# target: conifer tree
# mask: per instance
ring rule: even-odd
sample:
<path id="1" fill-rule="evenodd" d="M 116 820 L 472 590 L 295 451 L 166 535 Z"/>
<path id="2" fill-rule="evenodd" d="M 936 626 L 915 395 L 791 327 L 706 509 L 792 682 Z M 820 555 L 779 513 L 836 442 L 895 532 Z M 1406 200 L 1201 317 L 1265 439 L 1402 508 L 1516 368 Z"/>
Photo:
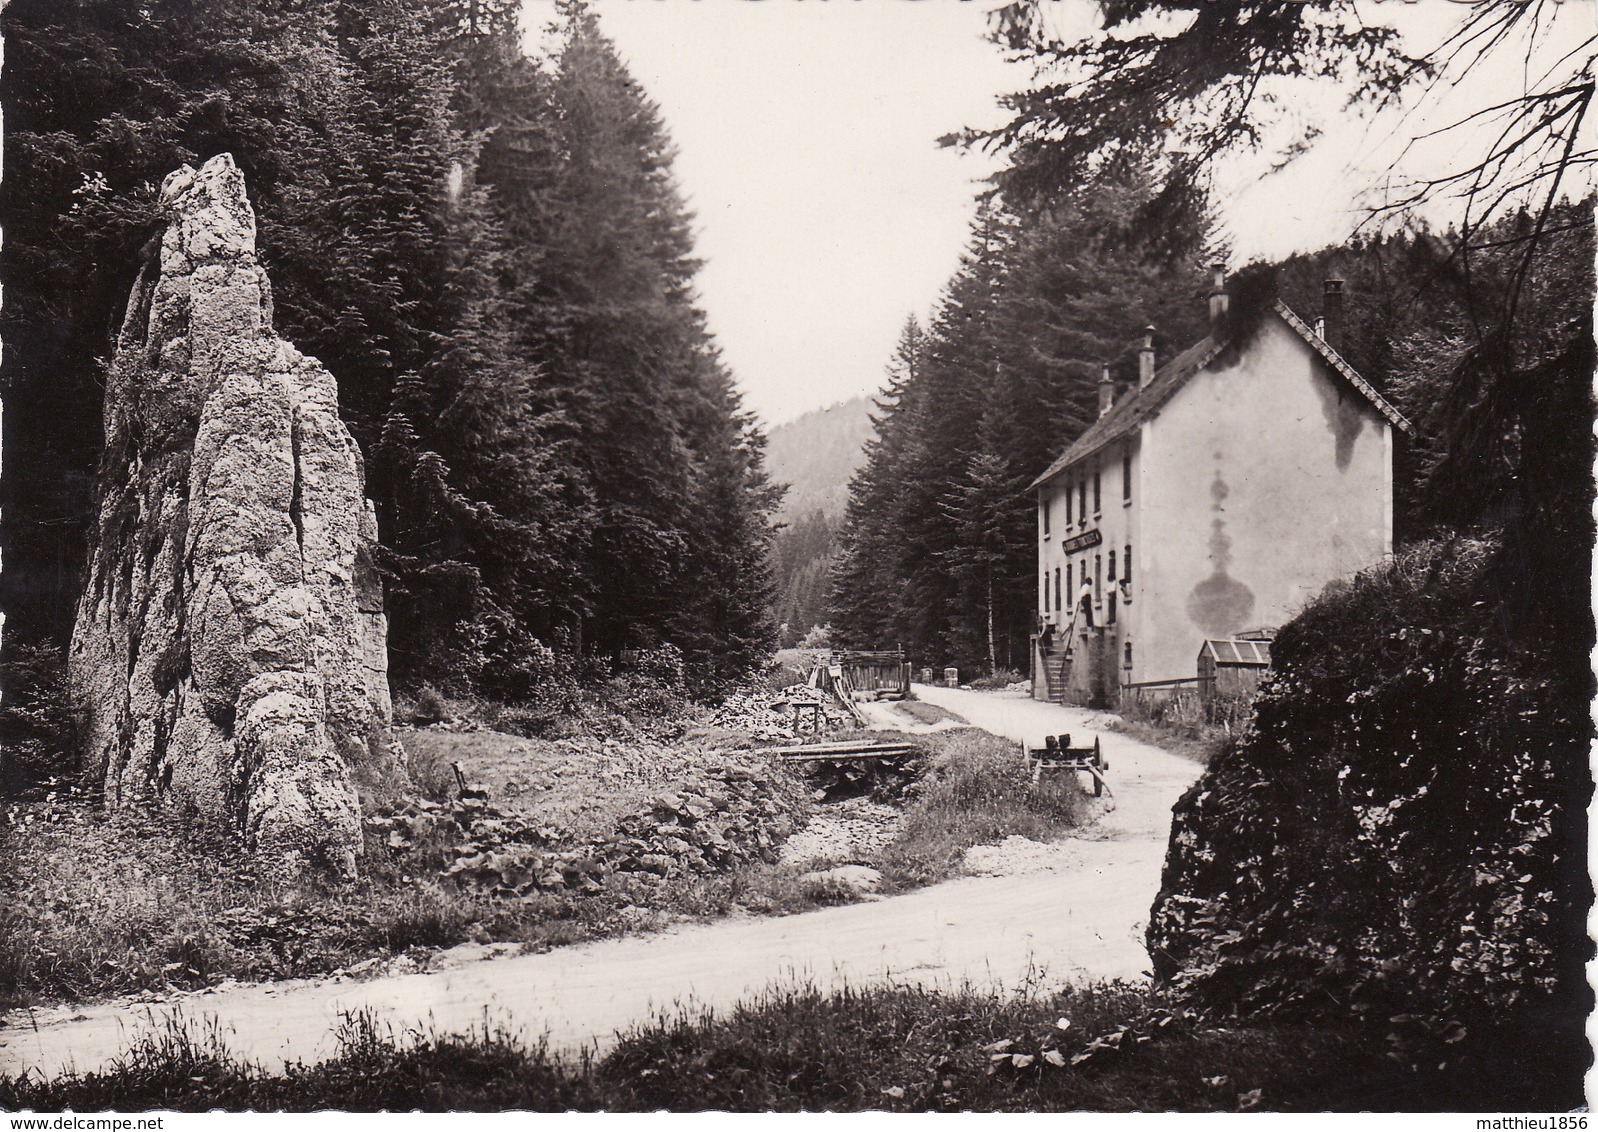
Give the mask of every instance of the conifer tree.
<path id="1" fill-rule="evenodd" d="M 374 456 L 394 481 L 391 529 L 387 533 L 395 579 L 390 595 L 393 672 L 404 683 L 425 680 L 512 698 L 527 697 L 548 661 L 546 647 L 574 589 L 587 502 L 547 413 L 538 412 L 538 371 L 516 358 L 507 303 L 497 287 L 501 261 L 496 228 L 485 216 L 482 191 L 463 181 L 448 217 L 445 280 L 439 311 L 448 330 L 437 336 L 421 369 L 401 376 Z"/>
<path id="2" fill-rule="evenodd" d="M 905 473 L 905 451 L 911 440 L 911 410 L 926 350 L 926 335 L 913 315 L 907 319 L 888 369 L 887 388 L 875 402 L 879 414 L 872 416 L 876 435 L 867 441 L 865 462 L 851 482 L 845 521 L 839 533 L 839 553 L 832 570 L 830 606 L 841 643 L 862 647 L 879 647 L 898 639 L 892 614 L 897 602 L 895 587 L 904 570 L 903 545 L 896 535 L 900 498 L 897 487 Z"/>
<path id="3" fill-rule="evenodd" d="M 685 422 L 694 461 L 683 588 L 668 629 L 668 639 L 682 650 L 690 679 L 697 691 L 715 692 L 750 672 L 773 646 L 775 629 L 770 619 L 772 530 L 770 517 L 781 491 L 768 483 L 763 466 L 764 436 L 742 411 L 730 377 L 713 358 L 706 358 L 697 410 Z"/>
<path id="4" fill-rule="evenodd" d="M 896 639 L 933 664 L 951 662 L 964 669 L 1023 668 L 1034 619 L 1035 502 L 1025 488 L 1093 419 L 1099 374 L 1106 361 L 1122 384 L 1136 382 L 1136 350 L 1147 322 L 1158 322 L 1160 349 L 1184 348 L 1203 334 L 1202 229 L 1146 240 L 1136 220 L 1152 185 L 1140 164 L 1127 159 L 1105 169 L 1102 180 L 1011 210 L 1000 198 L 988 201 L 974 222 L 972 242 L 921 347 L 918 372 L 896 395 L 893 421 L 879 423 L 879 442 L 896 429 L 892 480 L 884 466 L 855 483 L 834 594 L 839 633 L 855 643 Z"/>
<path id="5" fill-rule="evenodd" d="M 7 645 L 64 638 L 69 628 L 100 440 L 98 375 L 156 215 L 156 188 L 170 170 L 229 150 L 247 177 L 280 332 L 328 365 L 340 384 L 341 411 L 369 459 L 366 487 L 378 505 L 390 594 L 395 677 L 408 684 L 456 682 L 501 697 L 522 696 L 555 659 L 550 646 L 608 652 L 669 642 L 686 651 L 704 688 L 749 665 L 764 647 L 770 495 L 761 467 L 761 436 L 744 414 L 694 301 L 690 227 L 670 176 L 671 147 L 655 113 L 581 3 L 563 5 L 564 46 L 548 61 L 522 55 L 512 0 L 215 0 L 86 0 L 68 5 L 21 0 L 5 8 L 8 178 L 0 186 L 4 273 L 5 508 Z"/>
<path id="6" fill-rule="evenodd" d="M 764 556 L 770 502 L 759 466 L 759 438 L 746 426 L 693 296 L 694 261 L 688 220 L 671 175 L 672 148 L 655 108 L 630 76 L 590 10 L 576 0 L 561 5 L 562 43 L 546 96 L 556 111 L 554 139 L 563 160 L 557 177 L 506 202 L 527 234 L 537 233 L 539 256 L 526 301 L 533 338 L 571 423 L 577 460 L 594 501 L 591 538 L 583 564 L 586 648 L 603 653 L 675 642 L 709 675 L 722 669 L 711 657 L 724 630 L 737 664 L 749 663 L 751 642 L 767 637 L 746 591 L 722 571 L 749 555 Z M 765 586 L 765 564 L 747 563 L 757 593 Z"/>

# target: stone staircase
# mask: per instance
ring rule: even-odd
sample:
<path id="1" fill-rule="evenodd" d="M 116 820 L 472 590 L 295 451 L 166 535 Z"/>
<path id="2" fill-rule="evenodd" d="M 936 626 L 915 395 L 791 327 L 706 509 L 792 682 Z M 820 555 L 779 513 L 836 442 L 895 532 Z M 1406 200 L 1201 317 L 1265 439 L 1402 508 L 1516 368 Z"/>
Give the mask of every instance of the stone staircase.
<path id="1" fill-rule="evenodd" d="M 1055 703 L 1062 703 L 1068 673 L 1067 662 L 1063 648 L 1059 648 L 1043 657 L 1043 665 L 1048 701 Z"/>

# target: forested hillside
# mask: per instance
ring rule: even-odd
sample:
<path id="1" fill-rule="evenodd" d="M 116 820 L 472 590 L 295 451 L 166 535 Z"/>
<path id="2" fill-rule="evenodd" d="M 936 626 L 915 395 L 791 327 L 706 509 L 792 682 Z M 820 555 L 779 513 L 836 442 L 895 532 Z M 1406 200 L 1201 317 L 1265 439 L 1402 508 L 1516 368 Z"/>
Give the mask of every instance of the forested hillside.
<path id="1" fill-rule="evenodd" d="M 772 482 L 787 486 L 776 516 L 784 525 L 777 533 L 774 549 L 774 614 L 783 646 L 795 645 L 812 628 L 827 623 L 830 576 L 836 552 L 836 537 L 847 503 L 850 481 L 864 461 L 864 444 L 873 431 L 870 401 L 863 396 L 807 413 L 772 430 L 766 452 Z"/>
<path id="2" fill-rule="evenodd" d="M 146 242 L 157 229 L 156 190 L 171 169 L 232 152 L 253 199 L 280 332 L 334 372 L 343 415 L 366 457 L 368 490 L 379 508 L 395 680 L 515 699 L 544 679 L 660 645 L 680 649 L 690 681 L 706 690 L 745 670 L 767 647 L 771 491 L 762 468 L 762 437 L 745 414 L 696 303 L 690 218 L 672 181 L 672 147 L 657 113 L 580 0 L 559 3 L 548 57 L 524 56 L 510 0 L 207 0 L 16 1 L 5 8 L 3 244 L 5 649 L 15 671 L 45 672 L 71 626 L 99 451 L 103 367 Z"/>
<path id="3" fill-rule="evenodd" d="M 967 256 L 928 329 L 909 323 L 889 367 L 890 386 L 866 464 L 854 482 L 832 596 L 835 630 L 848 643 L 900 641 L 929 662 L 977 670 L 1026 669 L 1035 608 L 1035 501 L 1026 486 L 1091 423 L 1101 358 L 1122 390 L 1135 383 L 1135 355 L 1145 323 L 1155 326 L 1157 356 L 1168 357 L 1204 336 L 1204 228 L 1197 224 L 1182 239 L 1145 218 L 1153 189 L 1134 172 L 1018 205 L 1001 193 L 976 222 Z M 1581 487 L 1537 469 L 1539 457 L 1521 440 L 1522 429 L 1547 427 L 1560 395 L 1544 380 L 1526 383 L 1490 380 L 1485 358 L 1472 346 L 1478 312 L 1515 301 L 1518 325 L 1492 356 L 1528 374 L 1567 366 L 1589 315 L 1592 201 L 1554 205 L 1544 218 L 1520 210 L 1470 234 L 1484 245 L 1464 254 L 1465 237 L 1422 225 L 1241 269 L 1229 282 L 1236 302 L 1255 307 L 1276 297 L 1313 320 L 1326 277 L 1346 280 L 1345 355 L 1420 428 L 1395 459 L 1396 535 L 1400 542 L 1434 532 L 1531 517 Z M 1525 251 L 1538 224 L 1544 230 L 1529 261 Z M 1574 584 L 1549 578 L 1550 596 Z M 1528 494 L 1529 476 L 1541 477 L 1542 489 Z M 1535 425 L 1512 424 L 1527 413 Z"/>
<path id="4" fill-rule="evenodd" d="M 788 485 L 776 515 L 785 522 L 818 511 L 829 517 L 841 517 L 847 504 L 849 482 L 864 460 L 864 444 L 873 431 L 871 420 L 872 406 L 870 398 L 858 397 L 810 412 L 770 430 L 767 447 L 768 472 L 773 482 Z"/>
<path id="5" fill-rule="evenodd" d="M 1157 326 L 1156 347 L 1167 356 L 1203 335 L 1205 222 L 1200 217 L 1181 232 L 1140 227 L 1138 216 L 1151 191 L 1143 163 L 1123 160 L 1092 186 L 1061 189 L 1034 200 L 991 199 L 975 220 L 968 250 L 929 326 L 908 322 L 889 366 L 889 384 L 865 465 L 854 481 L 833 588 L 834 623 L 842 640 L 855 644 L 900 643 L 928 664 L 953 663 L 966 670 L 1026 669 L 1033 621 L 1034 508 L 1026 486 L 1091 421 L 1102 365 L 1123 385 L 1136 380 L 1137 352 L 1145 325 Z"/>

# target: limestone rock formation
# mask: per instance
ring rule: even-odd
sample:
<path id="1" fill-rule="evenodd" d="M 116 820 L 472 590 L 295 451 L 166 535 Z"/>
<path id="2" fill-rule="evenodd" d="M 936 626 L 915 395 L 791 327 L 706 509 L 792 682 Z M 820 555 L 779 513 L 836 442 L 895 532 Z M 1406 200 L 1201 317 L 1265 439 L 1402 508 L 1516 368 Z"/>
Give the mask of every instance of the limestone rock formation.
<path id="1" fill-rule="evenodd" d="M 351 872 L 361 837 L 359 790 L 382 790 L 401 773 L 389 727 L 385 616 L 371 557 L 377 529 L 358 448 L 337 414 L 337 387 L 330 373 L 273 332 L 270 284 L 255 255 L 255 220 L 239 170 L 227 154 L 171 173 L 161 190 L 169 225 L 133 288 L 108 377 L 99 519 L 69 657 L 69 682 L 86 764 L 102 781 L 109 806 L 156 797 L 235 827 L 264 859 L 290 871 L 312 863 Z"/>

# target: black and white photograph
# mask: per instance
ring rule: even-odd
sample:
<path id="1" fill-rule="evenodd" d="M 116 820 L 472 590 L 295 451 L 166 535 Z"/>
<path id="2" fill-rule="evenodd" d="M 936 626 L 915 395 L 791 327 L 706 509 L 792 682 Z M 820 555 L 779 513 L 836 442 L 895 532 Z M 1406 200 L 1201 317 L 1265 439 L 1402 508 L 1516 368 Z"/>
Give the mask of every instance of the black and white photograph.
<path id="1" fill-rule="evenodd" d="M 1456 1114 L 1446 1128 L 1581 1130 L 1588 1121 L 1594 614 L 1596 0 L 3 0 L 0 31 L 0 1128 L 129 1131 L 235 1124 L 242 1113 L 727 1113 Z"/>

